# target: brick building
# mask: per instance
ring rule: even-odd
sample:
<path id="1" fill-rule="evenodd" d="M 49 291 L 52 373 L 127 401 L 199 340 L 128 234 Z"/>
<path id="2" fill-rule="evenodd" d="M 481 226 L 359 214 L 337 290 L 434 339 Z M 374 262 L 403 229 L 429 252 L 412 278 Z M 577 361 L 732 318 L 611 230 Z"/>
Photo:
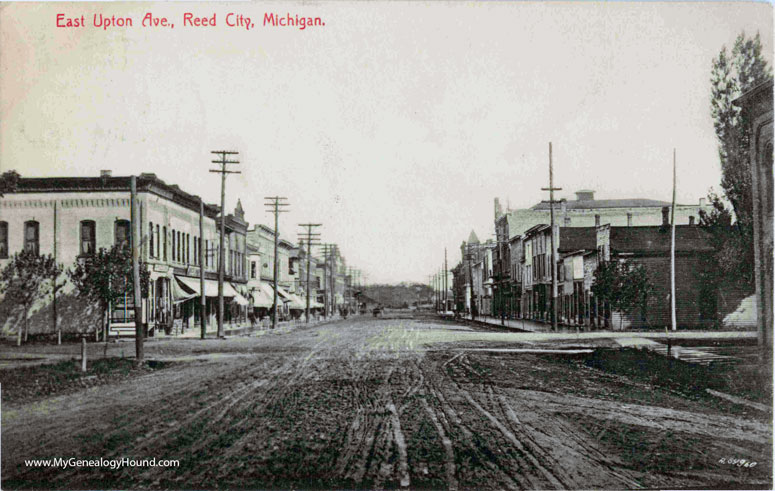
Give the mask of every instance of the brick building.
<path id="1" fill-rule="evenodd" d="M 597 245 L 601 260 L 621 260 L 644 266 L 649 280 L 654 288 L 654 292 L 649 298 L 645 307 L 632 315 L 620 319 L 621 313 L 612 312 L 609 321 L 611 328 L 619 328 L 620 324 L 624 328 L 663 328 L 671 325 L 670 298 L 670 267 L 671 229 L 667 216 L 669 212 L 666 208 L 664 225 L 640 227 L 613 227 L 607 224 L 597 228 Z M 713 252 L 707 233 L 696 225 L 677 225 L 675 242 L 676 314 L 678 328 L 710 328 L 715 326 L 719 316 L 719 291 L 707 291 L 703 286 L 701 274 L 707 267 L 704 256 Z"/>
<path id="2" fill-rule="evenodd" d="M 499 198 L 494 198 L 495 229 L 498 245 L 493 252 L 493 315 L 511 317 L 519 316 L 528 309 L 532 318 L 537 311 L 543 320 L 547 312 L 546 270 L 542 270 L 542 279 L 532 276 L 539 273 L 534 266 L 543 267 L 543 263 L 534 264 L 531 256 L 525 256 L 525 249 L 521 242 L 525 240 L 526 232 L 537 226 L 550 224 L 549 203 L 542 202 L 528 209 L 502 209 Z M 555 206 L 555 224 L 559 227 L 592 227 L 604 224 L 615 226 L 634 226 L 657 225 L 661 224 L 661 208 L 671 203 L 649 199 L 630 198 L 624 199 L 596 200 L 592 190 L 581 190 L 576 192 L 576 200 L 561 199 Z M 701 198 L 696 205 L 676 205 L 676 223 L 688 224 L 697 222 L 700 210 L 709 212 L 711 207 Z M 514 264 L 514 255 L 509 251 L 514 245 L 518 248 L 519 263 Z M 529 267 L 531 276 L 526 283 L 522 270 Z M 514 274 L 521 274 L 520 281 L 515 281 Z M 523 292 L 530 291 L 530 297 L 523 297 Z M 531 244 L 531 255 L 537 244 Z"/>
<path id="3" fill-rule="evenodd" d="M 136 178 L 140 225 L 144 235 L 140 255 L 150 273 L 149 293 L 141 305 L 142 319 L 151 334 L 161 330 L 172 333 L 180 333 L 201 323 L 199 273 L 204 266 L 206 281 L 206 314 L 209 318 L 208 327 L 215 329 L 219 232 L 218 225 L 219 209 L 206 203 L 203 207 L 204 236 L 200 237 L 199 219 L 200 198 L 162 181 L 153 174 L 142 174 Z M 101 249 L 130 239 L 130 177 L 114 177 L 107 170 L 99 177 L 21 178 L 16 190 L 0 200 L 0 267 L 4 266 L 14 252 L 30 248 L 42 254 L 52 254 L 66 269 Z M 247 283 L 244 233 L 246 226 L 239 206 L 234 215 L 226 216 L 226 257 L 225 312 L 240 316 L 247 299 L 236 290 Z M 98 307 L 87 304 L 75 295 L 73 287 L 68 281 L 57 300 L 57 326 L 64 332 L 96 332 L 102 324 Z M 32 307 L 30 334 L 56 333 L 52 309 L 52 299 L 47 297 Z M 134 307 L 131 295 L 128 291 L 124 298 L 112 305 L 109 313 L 114 335 L 134 324 Z M 20 320 L 10 305 L 0 302 L 3 332 L 15 331 Z M 200 247 L 204 249 L 205 263 L 200 265 Z"/>

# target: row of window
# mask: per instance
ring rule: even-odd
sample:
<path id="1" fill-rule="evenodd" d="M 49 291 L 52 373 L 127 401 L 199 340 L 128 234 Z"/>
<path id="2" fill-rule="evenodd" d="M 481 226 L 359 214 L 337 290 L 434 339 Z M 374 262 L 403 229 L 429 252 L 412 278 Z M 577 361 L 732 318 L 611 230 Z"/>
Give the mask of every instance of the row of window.
<path id="1" fill-rule="evenodd" d="M 79 255 L 90 255 L 96 253 L 96 222 L 92 220 L 84 220 L 80 222 L 80 246 Z M 129 220 L 117 220 L 114 225 L 114 232 L 115 244 L 120 244 L 129 245 L 131 238 L 131 226 Z"/>
<path id="2" fill-rule="evenodd" d="M 35 220 L 24 222 L 24 250 L 34 251 L 35 255 L 39 253 L 39 223 Z M 8 223 L 4 221 L 0 221 L 0 259 L 4 259 L 9 257 L 9 230 Z"/>
<path id="3" fill-rule="evenodd" d="M 96 234 L 95 231 L 95 222 L 91 220 L 83 220 L 80 225 L 80 255 L 92 254 L 96 250 L 95 243 Z M 40 225 L 38 221 L 31 220 L 24 223 L 24 241 L 23 246 L 24 250 L 33 252 L 37 255 L 40 251 Z M 128 244 L 130 239 L 130 225 L 128 220 L 119 220 L 115 222 L 115 240 L 116 244 L 124 243 Z M 8 223 L 4 221 L 0 221 L 0 259 L 5 259 L 9 257 L 9 227 Z"/>
<path id="4" fill-rule="evenodd" d="M 168 241 L 167 226 L 161 227 L 157 224 L 149 223 L 149 247 L 150 257 L 167 261 L 169 251 L 172 261 L 188 264 L 200 265 L 199 255 L 201 245 L 201 239 L 173 229 L 170 236 L 170 247 L 168 252 Z M 96 253 L 96 222 L 92 220 L 81 220 L 79 228 L 79 255 L 90 255 Z M 40 249 L 40 227 L 39 222 L 31 220 L 24 223 L 24 250 L 29 250 L 38 255 Z M 114 224 L 115 244 L 129 244 L 131 239 L 131 223 L 127 220 L 116 220 Z M 9 226 L 7 222 L 0 220 L 0 259 L 7 259 L 9 255 Z M 230 269 L 235 275 L 242 276 L 244 272 L 245 255 L 238 251 L 230 251 Z M 205 263 L 207 268 L 215 268 L 217 259 L 217 247 L 215 241 L 205 241 Z"/>
<path id="5" fill-rule="evenodd" d="M 148 230 L 149 246 L 149 257 L 166 261 L 169 255 L 171 261 L 188 264 L 200 265 L 199 254 L 201 246 L 201 242 L 200 238 L 171 228 L 169 236 L 166 226 L 161 226 L 150 221 Z M 209 241 L 206 241 L 205 247 L 206 255 L 209 256 L 211 252 Z M 206 256 L 206 263 L 210 266 L 210 260 Z M 168 252 L 168 241 L 170 246 Z"/>

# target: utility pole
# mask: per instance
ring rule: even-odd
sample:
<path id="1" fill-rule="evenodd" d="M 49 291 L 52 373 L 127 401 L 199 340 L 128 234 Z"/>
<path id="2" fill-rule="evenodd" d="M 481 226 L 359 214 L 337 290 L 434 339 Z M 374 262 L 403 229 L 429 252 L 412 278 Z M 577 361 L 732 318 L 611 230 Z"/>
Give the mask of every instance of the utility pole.
<path id="1" fill-rule="evenodd" d="M 199 230 L 199 247 L 200 285 L 200 315 L 201 339 L 205 339 L 206 333 L 207 316 L 206 311 L 206 299 L 205 276 L 205 253 L 203 247 L 205 243 L 204 234 L 204 202 L 200 197 Z"/>
<path id="2" fill-rule="evenodd" d="M 322 286 L 323 290 L 324 310 L 324 317 L 328 317 L 329 308 L 328 295 L 328 256 L 329 244 L 320 244 L 323 248 L 323 279 Z"/>
<path id="3" fill-rule="evenodd" d="M 444 287 L 444 313 L 446 314 L 448 307 L 448 273 L 447 254 L 447 250 L 445 247 L 444 254 L 444 281 L 443 279 Z"/>
<path id="4" fill-rule="evenodd" d="M 337 261 L 338 247 L 336 244 L 332 244 L 330 253 L 331 265 L 331 275 L 330 279 L 331 283 L 332 311 L 332 317 L 336 310 L 336 291 Z"/>
<path id="5" fill-rule="evenodd" d="M 273 309 L 272 328 L 276 328 L 278 313 L 278 287 L 279 289 L 278 279 L 279 259 L 278 255 L 279 233 L 278 224 L 279 226 L 279 214 L 289 211 L 282 208 L 289 206 L 285 197 L 273 196 L 275 197 L 265 197 L 265 205 L 268 211 L 274 214 L 274 277 Z"/>
<path id="6" fill-rule="evenodd" d="M 431 274 L 429 275 L 428 276 L 428 283 L 429 287 L 431 290 L 431 295 L 429 300 L 432 305 L 433 301 L 433 295 L 434 291 L 433 286 L 433 275 Z"/>
<path id="7" fill-rule="evenodd" d="M 437 313 L 439 309 L 438 293 L 439 295 L 438 284 L 438 272 L 435 272 L 433 276 L 434 286 L 434 306 Z"/>
<path id="8" fill-rule="evenodd" d="M 305 313 L 306 323 L 309 323 L 310 313 L 310 273 L 312 249 L 313 244 L 319 244 L 320 234 L 314 233 L 312 232 L 313 228 L 322 226 L 322 224 L 305 223 L 307 224 L 299 224 L 299 226 L 307 228 L 307 231 L 301 236 L 302 244 L 305 239 L 307 242 L 307 255 L 306 282 L 306 308 Z"/>
<path id="9" fill-rule="evenodd" d="M 557 284 L 557 243 L 555 233 L 554 202 L 554 191 L 562 190 L 562 188 L 555 188 L 553 182 L 552 143 L 549 141 L 549 187 L 540 189 L 550 192 L 550 198 L 549 202 L 550 206 L 551 234 L 551 241 L 552 249 L 551 253 L 552 267 L 552 284 L 551 307 L 551 324 L 553 332 L 557 330 L 557 293 L 558 289 Z"/>
<path id="10" fill-rule="evenodd" d="M 443 287 L 443 280 L 442 275 L 443 267 L 440 267 L 437 271 L 436 275 L 437 279 L 437 308 L 440 313 L 442 311 L 443 293 L 442 289 Z"/>
<path id="11" fill-rule="evenodd" d="M 133 284 L 133 294 L 135 318 L 136 361 L 135 362 L 136 366 L 142 366 L 144 359 L 144 351 L 143 347 L 144 339 L 144 334 L 142 324 L 141 290 L 139 264 L 139 252 L 142 242 L 141 238 L 142 228 L 139 222 L 139 206 L 137 194 L 136 176 L 132 175 L 130 178 L 130 194 L 131 201 L 130 206 L 132 230 L 130 235 L 132 254 Z"/>
<path id="12" fill-rule="evenodd" d="M 208 171 L 212 173 L 221 173 L 221 179 L 220 231 L 219 246 L 218 283 L 218 327 L 217 334 L 220 339 L 224 336 L 223 326 L 223 317 L 224 305 L 223 290 L 225 263 L 224 253 L 225 235 L 225 183 L 227 174 L 239 174 L 239 171 L 229 171 L 226 166 L 232 164 L 239 164 L 239 161 L 233 160 L 228 160 L 230 155 L 236 155 L 240 152 L 232 151 L 211 151 L 212 154 L 220 155 L 220 160 L 211 160 L 212 163 L 220 165 L 220 169 Z"/>
<path id="13" fill-rule="evenodd" d="M 466 259 L 468 260 L 469 280 L 469 287 L 470 291 L 469 295 L 470 307 L 469 307 L 472 319 L 475 320 L 474 312 L 475 312 L 473 283 L 472 268 L 473 253 L 471 252 L 474 248 L 470 247 L 474 244 L 466 244 Z"/>
<path id="14" fill-rule="evenodd" d="M 673 187 L 671 213 L 671 296 L 671 328 L 673 331 L 677 330 L 676 305 L 675 265 L 675 217 L 676 195 L 676 151 L 674 147 L 673 160 Z"/>

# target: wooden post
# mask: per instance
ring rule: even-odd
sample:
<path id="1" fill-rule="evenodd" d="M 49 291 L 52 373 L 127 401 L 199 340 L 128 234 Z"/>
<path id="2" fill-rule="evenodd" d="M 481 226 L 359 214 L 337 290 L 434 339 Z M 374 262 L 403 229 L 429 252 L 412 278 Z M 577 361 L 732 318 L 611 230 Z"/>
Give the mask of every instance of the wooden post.
<path id="1" fill-rule="evenodd" d="M 275 200 L 274 211 L 274 253 L 273 276 L 274 283 L 273 302 L 273 311 L 272 328 L 275 329 L 277 325 L 278 309 L 278 291 L 279 285 L 278 281 L 279 271 L 278 245 L 279 241 L 278 218 L 279 215 L 278 210 L 278 200 Z"/>
<path id="2" fill-rule="evenodd" d="M 86 338 L 82 336 L 81 341 L 81 372 L 86 372 L 87 370 L 87 361 L 86 342 Z"/>
<path id="3" fill-rule="evenodd" d="M 676 307 L 675 264 L 675 217 L 676 195 L 676 151 L 674 148 L 673 159 L 673 187 L 671 213 L 671 268 L 670 272 L 671 278 L 671 327 L 674 332 L 677 328 Z"/>
<path id="4" fill-rule="evenodd" d="M 221 187 L 220 231 L 219 238 L 219 252 L 218 275 L 218 306 L 217 329 L 217 336 L 221 339 L 224 335 L 223 319 L 224 301 L 223 292 L 224 288 L 225 260 L 225 182 L 226 174 L 224 171 L 222 174 Z"/>
<path id="5" fill-rule="evenodd" d="M 57 299 L 57 292 L 58 288 L 56 274 L 53 278 L 52 287 L 52 292 L 53 296 L 52 301 L 52 311 L 54 328 L 57 334 L 57 344 L 61 346 L 61 331 L 58 324 Z M 57 258 L 57 224 L 58 218 L 57 201 L 54 199 L 53 208 L 53 257 L 56 264 Z"/>
<path id="6" fill-rule="evenodd" d="M 205 253 L 202 246 L 205 244 L 204 233 L 204 204 L 202 199 L 200 197 L 199 230 L 199 244 L 200 288 L 200 317 L 201 339 L 205 339 L 206 335 L 207 318 L 206 311 L 206 300 L 205 277 Z"/>
<path id="7" fill-rule="evenodd" d="M 550 192 L 550 197 L 549 201 L 550 207 L 551 235 L 550 234 L 552 251 L 551 252 L 551 277 L 552 281 L 551 304 L 551 322 L 552 330 L 557 331 L 557 270 L 557 257 L 558 237 L 555 237 L 554 200 L 554 191 L 558 191 L 562 188 L 555 188 L 553 182 L 552 142 L 549 142 L 549 187 L 541 189 Z"/>
<path id="8" fill-rule="evenodd" d="M 131 221 L 132 229 L 130 234 L 132 258 L 133 278 L 133 292 L 135 319 L 136 358 L 135 363 L 138 366 L 142 365 L 144 357 L 143 347 L 144 337 L 142 322 L 141 290 L 139 264 L 139 255 L 142 242 L 141 238 L 142 230 L 139 218 L 139 201 L 137 197 L 136 180 L 136 176 L 131 176 L 130 180 L 131 210 Z"/>
<path id="9" fill-rule="evenodd" d="M 223 313 L 224 307 L 223 292 L 223 288 L 225 264 L 225 252 L 224 248 L 225 234 L 225 183 L 226 175 L 233 173 L 238 174 L 240 171 L 227 171 L 227 164 L 237 164 L 240 162 L 228 160 L 227 156 L 239 154 L 234 151 L 211 151 L 212 154 L 220 154 L 221 160 L 211 160 L 212 163 L 218 164 L 222 167 L 217 170 L 211 170 L 208 172 L 221 174 L 221 206 L 220 213 L 221 217 L 220 224 L 218 271 L 218 337 L 222 338 L 224 334 L 223 327 Z"/>

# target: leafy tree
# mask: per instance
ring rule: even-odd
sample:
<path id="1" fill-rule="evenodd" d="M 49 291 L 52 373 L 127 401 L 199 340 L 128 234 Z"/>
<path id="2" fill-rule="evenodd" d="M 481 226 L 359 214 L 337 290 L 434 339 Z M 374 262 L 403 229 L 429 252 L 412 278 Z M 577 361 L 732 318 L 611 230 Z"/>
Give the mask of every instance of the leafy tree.
<path id="1" fill-rule="evenodd" d="M 4 194 L 15 191 L 20 176 L 15 170 L 11 170 L 0 174 L 0 197 L 3 197 Z"/>
<path id="2" fill-rule="evenodd" d="M 723 197 L 710 193 L 708 198 L 714 209 L 709 213 L 700 212 L 700 224 L 713 235 L 716 248 L 715 270 L 727 269 L 731 275 L 728 279 L 736 283 L 748 285 L 747 289 L 752 289 L 753 275 L 753 218 L 752 183 L 748 159 L 750 140 L 750 126 L 740 108 L 732 103 L 736 98 L 758 85 L 772 80 L 772 72 L 762 54 L 759 34 L 750 40 L 742 32 L 737 38 L 730 54 L 724 46 L 713 62 L 711 76 L 711 112 L 719 145 L 718 149 L 722 174 L 721 185 Z M 726 208 L 724 199 L 732 206 L 731 211 Z"/>
<path id="3" fill-rule="evenodd" d="M 0 272 L 0 293 L 4 293 L 6 298 L 22 307 L 24 311 L 24 340 L 27 340 L 29 329 L 29 311 L 35 301 L 50 292 L 51 288 L 55 285 L 56 279 L 64 271 L 51 255 L 39 255 L 31 251 L 25 250 L 15 254 L 10 261 Z M 21 327 L 18 331 L 17 345 L 21 345 L 22 339 L 22 331 Z"/>
<path id="4" fill-rule="evenodd" d="M 649 297 L 653 292 L 654 288 L 648 278 L 645 268 L 641 265 L 635 265 L 622 261 L 613 260 L 601 262 L 594 274 L 594 278 L 591 290 L 596 297 L 609 304 L 612 310 L 632 315 L 637 308 L 644 308 Z M 620 329 L 624 318 L 620 317 Z"/>
<path id="5" fill-rule="evenodd" d="M 699 225 L 709 232 L 709 240 L 714 249 L 714 253 L 705 259 L 708 264 L 704 271 L 703 282 L 709 282 L 719 286 L 722 282 L 745 289 L 752 290 L 754 282 L 754 255 L 752 245 L 752 236 L 748 226 L 740 220 L 735 220 L 734 213 L 725 204 L 723 199 L 711 190 L 708 197 L 712 210 L 708 213 L 700 209 Z"/>
<path id="6" fill-rule="evenodd" d="M 93 256 L 77 260 L 72 270 L 68 271 L 68 275 L 80 296 L 96 303 L 101 307 L 105 321 L 103 333 L 106 341 L 109 327 L 108 308 L 128 291 L 132 292 L 134 287 L 131 248 L 126 245 L 116 245 L 109 249 L 100 248 Z M 140 273 L 140 279 L 142 295 L 147 297 L 150 274 L 141 262 Z"/>

